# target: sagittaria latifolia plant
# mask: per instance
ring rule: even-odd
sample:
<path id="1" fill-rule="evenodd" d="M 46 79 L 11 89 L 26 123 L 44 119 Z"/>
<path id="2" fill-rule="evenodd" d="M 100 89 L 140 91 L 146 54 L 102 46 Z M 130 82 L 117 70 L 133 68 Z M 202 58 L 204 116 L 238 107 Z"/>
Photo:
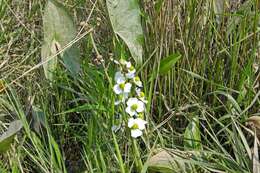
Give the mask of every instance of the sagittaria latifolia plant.
<path id="1" fill-rule="evenodd" d="M 131 133 L 131 137 L 136 138 L 142 135 L 144 130 L 147 123 L 144 119 L 145 107 L 146 102 L 147 104 L 147 100 L 145 100 L 145 95 L 143 91 L 142 90 L 143 85 L 141 80 L 140 80 L 139 76 L 136 75 L 136 71 L 135 67 L 131 64 L 131 62 L 122 59 L 119 61 L 113 60 L 119 67 L 119 72 L 118 70 L 115 74 L 114 81 L 115 79 L 115 85 L 113 86 L 113 90 L 116 95 L 116 98 L 115 105 L 120 106 L 118 105 L 123 105 L 124 115 L 127 116 L 123 118 L 127 121 L 127 125 L 129 129 L 130 127 Z"/>

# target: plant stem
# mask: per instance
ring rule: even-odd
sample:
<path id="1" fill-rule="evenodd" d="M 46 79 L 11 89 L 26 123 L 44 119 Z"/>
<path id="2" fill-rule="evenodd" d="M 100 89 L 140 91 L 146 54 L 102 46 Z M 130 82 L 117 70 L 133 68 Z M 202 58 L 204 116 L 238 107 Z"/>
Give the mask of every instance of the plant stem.
<path id="1" fill-rule="evenodd" d="M 124 165 L 120 150 L 118 144 L 114 133 L 112 133 L 113 137 L 113 141 L 114 143 L 117 156 L 118 159 L 121 172 L 121 173 L 125 173 L 125 165 Z"/>
<path id="2" fill-rule="evenodd" d="M 138 170 L 138 172 L 141 172 L 142 171 L 143 163 L 142 162 L 140 153 L 138 148 L 137 143 L 135 139 L 133 139 L 133 148 L 134 146 L 133 150 L 134 148 L 135 162 L 136 166 Z"/>

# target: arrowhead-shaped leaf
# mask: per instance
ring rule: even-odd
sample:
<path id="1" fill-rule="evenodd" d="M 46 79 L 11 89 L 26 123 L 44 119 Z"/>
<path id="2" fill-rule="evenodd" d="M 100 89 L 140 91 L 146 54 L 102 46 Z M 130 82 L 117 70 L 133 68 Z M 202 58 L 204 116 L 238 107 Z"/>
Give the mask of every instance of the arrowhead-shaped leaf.
<path id="1" fill-rule="evenodd" d="M 107 0 L 107 6 L 112 26 L 115 33 L 121 37 L 128 47 L 131 53 L 137 64 L 141 64 L 142 62 L 142 55 L 143 51 L 142 46 L 142 41 L 143 33 L 141 23 L 140 8 L 137 0 Z"/>
<path id="2" fill-rule="evenodd" d="M 166 74 L 176 63 L 181 57 L 181 55 L 177 53 L 175 54 L 173 54 L 161 60 L 160 65 L 159 73 L 162 75 L 162 74 Z"/>
<path id="3" fill-rule="evenodd" d="M 63 5 L 59 3 L 54 0 L 49 0 L 46 5 L 44 12 L 43 21 L 44 39 L 44 43 L 42 47 L 41 56 L 42 54 L 42 61 L 44 62 L 56 54 L 60 51 L 73 40 L 75 39 L 77 33 L 76 28 L 73 21 L 71 17 Z M 72 45 L 61 53 L 60 55 L 66 68 L 73 74 L 77 74 L 80 70 L 80 55 L 78 47 L 76 45 Z M 43 65 L 46 78 L 52 80 L 53 76 L 53 72 L 54 72 L 57 66 L 57 58 L 56 56 Z"/>
<path id="4" fill-rule="evenodd" d="M 0 138 L 0 153 L 2 153 L 6 151 L 10 148 L 12 141 L 13 143 L 14 136 L 15 136 L 17 132 L 19 132 L 22 127 L 22 124 L 20 120 L 16 120 L 16 121 L 11 122 L 9 127 L 6 132 L 1 135 Z"/>
<path id="5" fill-rule="evenodd" d="M 148 170 L 152 172 L 164 173 L 181 172 L 182 172 L 182 169 L 185 169 L 185 165 L 180 161 L 180 162 L 176 162 L 176 160 L 173 155 L 172 155 L 167 151 L 162 149 L 156 154 L 149 159 L 147 163 L 148 163 Z"/>
<path id="6" fill-rule="evenodd" d="M 202 148 L 201 142 L 201 138 L 199 126 L 199 121 L 197 117 L 194 117 L 188 125 L 185 131 L 184 138 L 184 145 L 185 149 L 189 150 L 190 149 L 201 150 Z"/>

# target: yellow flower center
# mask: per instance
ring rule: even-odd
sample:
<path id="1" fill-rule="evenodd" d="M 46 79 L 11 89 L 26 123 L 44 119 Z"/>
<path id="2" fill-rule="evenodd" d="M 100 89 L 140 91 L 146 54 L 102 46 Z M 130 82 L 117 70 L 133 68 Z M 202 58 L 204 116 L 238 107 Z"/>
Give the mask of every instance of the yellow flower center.
<path id="1" fill-rule="evenodd" d="M 143 98 L 145 96 L 144 92 L 140 92 L 139 95 L 140 98 Z"/>
<path id="2" fill-rule="evenodd" d="M 132 127 L 132 129 L 139 129 L 139 127 L 137 123 L 135 123 Z"/>
<path id="3" fill-rule="evenodd" d="M 120 83 L 119 85 L 120 89 L 124 89 L 125 85 L 125 83 Z"/>
<path id="4" fill-rule="evenodd" d="M 144 114 L 143 113 L 139 113 L 138 116 L 139 118 L 143 119 L 144 118 Z"/>
<path id="5" fill-rule="evenodd" d="M 135 70 L 134 66 L 132 66 L 128 69 L 131 71 L 134 71 Z"/>
<path id="6" fill-rule="evenodd" d="M 138 107 L 138 105 L 137 104 L 133 104 L 131 107 L 131 109 L 135 111 Z"/>
<path id="7" fill-rule="evenodd" d="M 140 79 L 137 75 L 135 78 L 136 83 L 137 82 L 141 80 Z"/>

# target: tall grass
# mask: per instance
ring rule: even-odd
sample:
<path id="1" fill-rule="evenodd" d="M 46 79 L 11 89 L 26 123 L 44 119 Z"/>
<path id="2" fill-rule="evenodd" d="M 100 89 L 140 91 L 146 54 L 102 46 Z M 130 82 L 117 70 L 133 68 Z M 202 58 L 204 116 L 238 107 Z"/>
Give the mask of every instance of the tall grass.
<path id="1" fill-rule="evenodd" d="M 177 172 L 254 172 L 254 158 L 257 154 L 251 151 L 256 148 L 254 130 L 245 126 L 246 119 L 253 115 L 259 115 L 259 72 L 254 71 L 254 66 L 259 66 L 259 0 L 250 0 L 217 9 L 214 3 L 219 1 L 188 0 L 184 1 L 166 0 L 153 1 L 147 0 L 140 2 L 142 10 L 142 21 L 144 33 L 144 64 L 138 70 L 144 83 L 144 87 L 148 100 L 146 118 L 149 123 L 149 127 L 143 137 L 133 141 L 121 127 L 117 132 L 112 132 L 111 127 L 123 117 L 118 116 L 114 106 L 114 96 L 111 84 L 116 67 L 110 62 L 109 58 L 129 57 L 129 53 L 122 41 L 115 38 L 108 17 L 105 1 L 61 1 L 69 9 L 79 27 L 87 20 L 87 24 L 84 29 L 94 28 L 92 32 L 79 41 L 81 46 L 82 72 L 78 77 L 71 76 L 62 69 L 57 69 L 55 81 L 50 85 L 49 81 L 43 79 L 43 72 L 42 68 L 37 68 L 14 83 L 1 93 L 0 100 L 0 113 L 1 131 L 4 131 L 12 119 L 21 119 L 24 127 L 22 132 L 18 134 L 12 147 L 7 153 L 1 155 L 0 164 L 0 172 L 143 172 L 152 171 L 149 167 L 149 160 L 158 148 L 165 148 L 174 160 L 173 168 Z M 42 12 L 45 2 L 41 1 L 16 1 L 0 0 L 0 65 L 1 79 L 9 83 L 21 76 L 40 62 L 40 48 L 42 37 L 42 25 L 41 20 Z M 184 135 L 185 129 L 194 116 L 199 116 L 199 126 L 201 137 L 202 150 L 196 151 L 184 149 Z M 172 69 L 165 75 L 158 74 L 161 60 L 175 53 L 179 53 L 183 56 Z M 105 59 L 104 63 L 99 62 L 100 58 Z"/>

